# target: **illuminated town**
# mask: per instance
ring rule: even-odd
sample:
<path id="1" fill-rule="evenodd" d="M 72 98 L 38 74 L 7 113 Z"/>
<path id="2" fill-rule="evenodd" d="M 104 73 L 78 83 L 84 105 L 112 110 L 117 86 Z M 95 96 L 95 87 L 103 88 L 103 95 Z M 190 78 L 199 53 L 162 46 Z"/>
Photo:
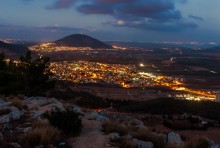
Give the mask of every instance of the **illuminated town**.
<path id="1" fill-rule="evenodd" d="M 99 83 L 115 85 L 120 86 L 124 88 L 139 88 L 159 86 L 167 87 L 176 92 L 174 97 L 178 98 L 182 98 L 190 100 L 198 100 L 196 101 L 205 100 L 214 100 L 215 98 L 214 92 L 210 91 L 193 90 L 185 87 L 182 78 L 174 77 L 169 77 L 161 75 L 141 71 L 138 67 L 145 66 L 141 63 L 139 66 L 133 65 L 110 64 L 106 64 L 95 62 L 80 61 L 72 62 L 65 61 L 63 62 L 57 62 L 51 63 L 51 69 L 54 74 L 53 78 L 71 81 L 75 83 Z"/>

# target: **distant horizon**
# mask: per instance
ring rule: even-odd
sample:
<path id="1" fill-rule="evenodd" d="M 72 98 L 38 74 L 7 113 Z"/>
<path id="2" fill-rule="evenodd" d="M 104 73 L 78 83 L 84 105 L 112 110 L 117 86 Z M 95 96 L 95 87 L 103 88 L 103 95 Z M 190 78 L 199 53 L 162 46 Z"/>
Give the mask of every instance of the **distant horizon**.
<path id="1" fill-rule="evenodd" d="M 82 35 L 86 35 L 99 40 L 105 42 L 127 42 L 144 43 L 153 43 L 158 44 L 156 43 L 167 44 L 183 44 L 200 45 L 204 44 L 215 45 L 219 45 L 220 43 L 220 42 L 204 41 L 205 42 L 197 41 L 175 41 L 177 42 L 173 41 L 140 41 L 124 40 L 105 40 L 98 38 L 95 37 L 91 35 L 85 34 Z M 81 33 L 73 33 L 75 34 L 71 34 L 64 36 L 61 37 L 56 39 L 46 40 L 29 39 L 9 38 L 1 38 L 0 36 L 0 41 L 6 42 L 10 43 L 10 41 L 13 42 L 13 41 L 17 42 L 15 41 L 32 42 L 53 42 L 57 40 L 65 37 L 68 36 L 76 34 L 83 34 Z"/>
<path id="2" fill-rule="evenodd" d="M 219 35 L 220 37 L 220 17 L 219 12 L 220 0 L 214 0 L 210 1 L 204 0 L 121 0 L 119 1 L 107 0 L 48 0 L 44 1 L 28 0 L 1 0 L 0 4 L 0 38 L 4 39 L 7 38 L 27 40 L 50 41 L 60 38 L 69 34 L 82 33 L 101 40 L 114 40 L 150 42 L 215 42 L 220 43 Z"/>

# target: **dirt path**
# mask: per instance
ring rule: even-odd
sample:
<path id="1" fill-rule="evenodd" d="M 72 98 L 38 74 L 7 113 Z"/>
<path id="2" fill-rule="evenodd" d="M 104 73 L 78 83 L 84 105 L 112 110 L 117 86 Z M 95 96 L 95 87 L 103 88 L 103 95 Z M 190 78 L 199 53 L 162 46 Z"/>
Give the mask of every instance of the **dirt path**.
<path id="1" fill-rule="evenodd" d="M 101 123 L 93 120 L 82 119 L 83 126 L 84 126 L 81 133 L 80 137 L 73 138 L 69 140 L 70 144 L 71 142 L 72 148 L 106 148 L 110 147 L 108 143 L 109 143 L 109 136 L 105 135 L 101 132 Z"/>

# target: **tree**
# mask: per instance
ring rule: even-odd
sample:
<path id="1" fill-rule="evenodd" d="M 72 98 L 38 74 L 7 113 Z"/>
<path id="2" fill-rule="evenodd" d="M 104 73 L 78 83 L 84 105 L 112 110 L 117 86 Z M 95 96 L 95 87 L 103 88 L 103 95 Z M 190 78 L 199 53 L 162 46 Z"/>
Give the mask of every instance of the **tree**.
<path id="1" fill-rule="evenodd" d="M 0 53 L 0 71 L 7 69 L 6 68 L 5 56 L 4 53 Z"/>
<path id="2" fill-rule="evenodd" d="M 39 55 L 34 59 L 32 59 L 31 52 L 29 52 L 31 51 L 27 52 L 25 56 L 21 56 L 20 61 L 18 64 L 19 69 L 21 73 L 24 78 L 25 84 L 25 91 L 26 95 L 30 95 L 39 93 L 41 92 L 43 88 L 45 88 L 47 82 L 52 74 L 49 68 L 50 63 L 50 59 L 49 57 L 45 57 L 41 55 Z"/>

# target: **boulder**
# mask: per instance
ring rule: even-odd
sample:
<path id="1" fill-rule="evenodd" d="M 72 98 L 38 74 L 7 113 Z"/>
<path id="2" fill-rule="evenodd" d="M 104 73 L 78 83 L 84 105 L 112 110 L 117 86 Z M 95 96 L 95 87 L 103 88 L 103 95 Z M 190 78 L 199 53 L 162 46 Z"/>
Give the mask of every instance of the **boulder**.
<path id="1" fill-rule="evenodd" d="M 86 119 L 91 120 L 96 120 L 98 116 L 98 113 L 96 112 L 89 112 L 91 113 L 87 113 L 85 116 Z"/>
<path id="2" fill-rule="evenodd" d="M 209 141 L 210 147 L 211 148 L 220 148 L 220 145 L 215 143 L 214 141 L 207 138 L 205 138 Z"/>
<path id="3" fill-rule="evenodd" d="M 121 136 L 117 133 L 111 133 L 109 134 L 111 141 L 117 141 L 121 139 Z"/>
<path id="4" fill-rule="evenodd" d="M 144 124 L 141 120 L 135 119 L 134 119 L 130 121 L 130 123 L 136 126 L 143 126 Z"/>
<path id="5" fill-rule="evenodd" d="M 103 122 L 108 121 L 110 120 L 106 117 L 99 114 L 98 113 L 96 120 L 96 121 Z"/>
<path id="6" fill-rule="evenodd" d="M 8 112 L 10 113 L 3 115 L 1 115 L 0 118 L 0 123 L 7 123 L 13 120 L 17 120 L 20 119 L 20 118 L 23 114 L 19 109 L 13 106 L 12 107 L 8 107 L 2 108 L 10 111 Z"/>
<path id="7" fill-rule="evenodd" d="M 168 139 L 167 143 L 170 144 L 174 143 L 177 144 L 181 144 L 182 143 L 181 136 L 180 138 L 179 134 L 172 132 L 170 132 L 169 134 L 168 132 L 167 141 Z"/>
<path id="8" fill-rule="evenodd" d="M 7 107 L 9 107 L 11 104 L 11 102 L 7 102 L 3 100 L 0 99 L 0 108 Z"/>
<path id="9" fill-rule="evenodd" d="M 74 106 L 73 109 L 74 112 L 78 113 L 82 113 L 82 111 L 80 107 L 76 106 Z"/>
<path id="10" fill-rule="evenodd" d="M 220 148 L 220 145 L 218 144 L 211 144 L 210 148 Z"/>
<path id="11" fill-rule="evenodd" d="M 135 146 L 137 148 L 154 148 L 154 144 L 152 142 L 148 142 L 136 139 L 133 139 L 132 142 Z"/>
<path id="12" fill-rule="evenodd" d="M 129 140 L 133 139 L 132 138 L 132 135 L 129 133 L 126 135 L 122 137 Z"/>

